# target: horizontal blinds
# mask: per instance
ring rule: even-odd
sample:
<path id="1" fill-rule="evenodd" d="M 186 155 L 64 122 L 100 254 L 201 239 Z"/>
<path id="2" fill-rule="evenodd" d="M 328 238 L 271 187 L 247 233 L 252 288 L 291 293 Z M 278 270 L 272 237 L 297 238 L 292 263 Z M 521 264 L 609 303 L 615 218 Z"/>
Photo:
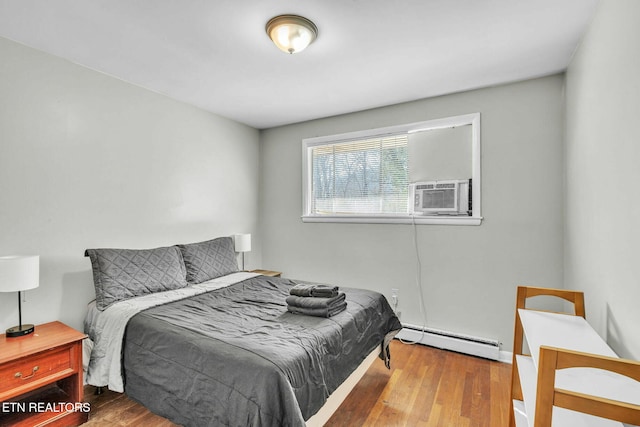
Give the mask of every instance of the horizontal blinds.
<path id="1" fill-rule="evenodd" d="M 407 213 L 408 177 L 407 134 L 371 138 L 316 146 L 311 148 L 312 164 L 312 213 L 318 215 L 345 214 L 390 214 Z"/>

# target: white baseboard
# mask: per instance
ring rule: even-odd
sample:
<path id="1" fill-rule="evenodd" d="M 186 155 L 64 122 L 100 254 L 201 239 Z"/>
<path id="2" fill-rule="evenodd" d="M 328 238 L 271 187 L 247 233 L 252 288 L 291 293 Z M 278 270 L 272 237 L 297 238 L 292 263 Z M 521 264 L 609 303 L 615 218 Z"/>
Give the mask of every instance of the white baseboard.
<path id="1" fill-rule="evenodd" d="M 500 354 L 500 356 L 499 361 L 505 363 L 512 364 L 513 360 L 513 353 L 508 351 L 502 351 L 501 349 Z"/>
<path id="2" fill-rule="evenodd" d="M 422 327 L 408 324 L 403 324 L 403 328 L 395 337 L 403 341 L 415 342 L 434 347 L 458 352 L 498 361 L 502 361 L 507 355 L 500 354 L 509 352 L 500 352 L 499 342 L 495 340 L 475 337 L 439 330 L 428 328 L 423 329 Z M 507 358 L 511 363 L 511 357 Z"/>

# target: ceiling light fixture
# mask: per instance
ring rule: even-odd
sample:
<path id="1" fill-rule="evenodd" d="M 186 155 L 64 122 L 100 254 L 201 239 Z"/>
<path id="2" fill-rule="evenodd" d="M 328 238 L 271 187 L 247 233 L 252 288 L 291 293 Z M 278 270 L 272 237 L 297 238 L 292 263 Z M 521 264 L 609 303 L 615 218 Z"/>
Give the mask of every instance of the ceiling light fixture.
<path id="1" fill-rule="evenodd" d="M 303 50 L 316 39 L 318 32 L 316 25 L 308 19 L 297 15 L 281 15 L 270 19 L 266 25 L 266 31 L 268 35 L 277 47 L 284 52 L 291 54 L 300 52 Z"/>

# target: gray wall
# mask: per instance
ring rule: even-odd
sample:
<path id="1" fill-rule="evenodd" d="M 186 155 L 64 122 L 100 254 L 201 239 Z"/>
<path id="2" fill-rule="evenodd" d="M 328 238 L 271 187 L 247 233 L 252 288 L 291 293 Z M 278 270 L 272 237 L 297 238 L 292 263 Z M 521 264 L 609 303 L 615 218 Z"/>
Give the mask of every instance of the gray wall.
<path id="1" fill-rule="evenodd" d="M 399 288 L 399 305 L 404 323 L 423 324 L 417 297 L 416 264 L 412 225 L 302 223 L 301 155 L 302 139 L 478 112 L 481 113 L 482 141 L 482 213 L 485 219 L 480 226 L 453 226 L 419 225 L 416 229 L 422 266 L 422 286 L 426 302 L 427 326 L 501 340 L 504 350 L 511 351 L 516 284 L 562 287 L 563 273 L 563 92 L 564 76 L 556 75 L 535 80 L 430 99 L 261 131 L 261 227 L 263 240 L 263 267 L 283 271 L 285 276 L 377 290 L 390 297 L 391 287 Z"/>
<path id="2" fill-rule="evenodd" d="M 640 360 L 640 268 L 638 243 L 640 239 L 640 199 L 637 194 L 640 177 L 640 70 L 640 3 L 636 0 L 602 0 L 590 28 L 567 71 L 566 177 L 567 185 L 565 251 L 565 287 L 585 290 L 587 319 L 621 356 Z"/>
<path id="3" fill-rule="evenodd" d="M 60 320 L 81 329 L 87 303 L 95 296 L 89 260 L 83 257 L 83 249 L 91 247 L 147 248 L 201 240 L 241 232 L 257 233 L 259 147 L 257 130 L 217 116 L 7 40 L 0 38 L 0 255 L 21 253 L 41 255 L 41 287 L 26 293 L 27 302 L 23 306 L 23 320 L 32 323 Z M 0 330 L 18 324 L 16 294 L 0 294 Z M 254 244 L 254 250 L 247 255 L 248 267 L 259 267 L 260 262 L 259 244 Z"/>

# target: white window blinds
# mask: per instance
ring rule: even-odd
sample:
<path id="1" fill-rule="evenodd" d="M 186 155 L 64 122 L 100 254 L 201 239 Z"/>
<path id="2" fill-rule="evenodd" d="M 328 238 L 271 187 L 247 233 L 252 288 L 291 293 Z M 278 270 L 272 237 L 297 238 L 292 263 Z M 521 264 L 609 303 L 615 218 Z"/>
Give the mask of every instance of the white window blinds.
<path id="1" fill-rule="evenodd" d="M 399 135 L 383 136 L 351 141 L 319 145 L 311 148 L 312 188 L 311 210 L 313 215 L 367 214 L 408 214 L 408 174 L 407 133 Z"/>

